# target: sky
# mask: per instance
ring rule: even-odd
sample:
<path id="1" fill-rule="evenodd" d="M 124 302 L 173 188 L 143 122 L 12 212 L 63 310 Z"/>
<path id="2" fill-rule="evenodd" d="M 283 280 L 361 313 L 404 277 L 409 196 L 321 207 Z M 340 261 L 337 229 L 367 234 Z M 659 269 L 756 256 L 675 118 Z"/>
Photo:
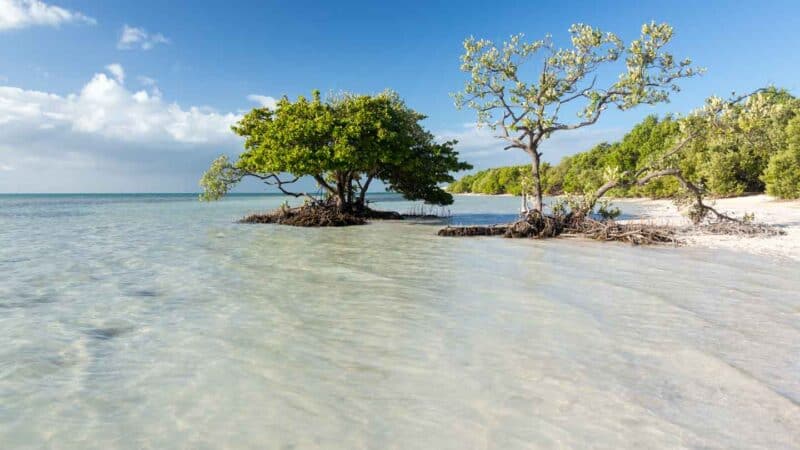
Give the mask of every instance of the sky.
<path id="1" fill-rule="evenodd" d="M 702 77 L 684 80 L 669 104 L 641 107 L 623 112 L 609 110 L 593 127 L 554 135 L 543 147 L 544 159 L 552 162 L 602 142 L 617 139 L 648 114 L 689 113 L 711 95 L 729 96 L 773 83 L 800 96 L 800 1 L 576 1 L 566 2 L 514 1 L 390 2 L 226 1 L 0 0 L 0 192 L 197 192 L 199 176 L 218 154 L 238 155 L 243 142 L 228 129 L 250 108 L 271 105 L 277 97 L 307 95 L 312 91 L 373 93 L 394 88 L 411 107 L 427 115 L 425 126 L 442 139 L 459 139 L 458 152 L 478 169 L 527 162 L 524 152 L 506 151 L 490 130 L 476 128 L 474 112 L 456 110 L 450 94 L 461 89 L 466 76 L 458 69 L 463 40 L 470 36 L 503 42 L 510 34 L 523 33 L 532 40 L 551 33 L 556 44 L 566 44 L 571 23 L 586 23 L 617 34 L 626 42 L 637 38 L 642 22 L 669 22 L 676 30 L 669 50 L 679 58 L 687 57 L 708 70 Z M 262 189 L 251 183 L 240 188 L 247 191 Z"/>

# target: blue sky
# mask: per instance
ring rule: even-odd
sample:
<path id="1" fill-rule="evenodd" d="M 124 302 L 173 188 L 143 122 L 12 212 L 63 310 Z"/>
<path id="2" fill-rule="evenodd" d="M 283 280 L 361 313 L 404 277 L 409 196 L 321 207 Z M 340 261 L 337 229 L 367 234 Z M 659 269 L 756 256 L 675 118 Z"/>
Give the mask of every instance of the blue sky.
<path id="1" fill-rule="evenodd" d="M 684 113 L 700 105 L 705 97 L 749 90 L 772 83 L 800 94 L 800 3 L 795 1 L 613 2 L 588 1 L 556 2 L 291 2 L 16 0 L 0 1 L 0 192 L 108 192 L 197 191 L 197 178 L 217 153 L 237 154 L 241 143 L 227 132 L 227 126 L 244 111 L 258 104 L 258 98 L 303 95 L 312 90 L 370 92 L 391 88 L 399 92 L 411 106 L 429 116 L 426 125 L 439 136 L 460 138 L 463 156 L 481 168 L 525 161 L 525 155 L 507 152 L 484 131 L 475 131 L 473 113 L 455 110 L 449 93 L 459 90 L 465 78 L 458 70 L 462 39 L 471 35 L 500 41 L 519 31 L 534 39 L 550 32 L 558 44 L 564 42 L 569 25 L 580 21 L 617 33 L 627 42 L 637 36 L 642 22 L 663 20 L 675 26 L 676 35 L 670 49 L 678 57 L 689 57 L 709 71 L 701 78 L 686 80 L 670 104 L 606 114 L 595 127 L 555 137 L 545 150 L 546 158 L 553 161 L 602 141 L 618 137 L 648 113 Z"/>

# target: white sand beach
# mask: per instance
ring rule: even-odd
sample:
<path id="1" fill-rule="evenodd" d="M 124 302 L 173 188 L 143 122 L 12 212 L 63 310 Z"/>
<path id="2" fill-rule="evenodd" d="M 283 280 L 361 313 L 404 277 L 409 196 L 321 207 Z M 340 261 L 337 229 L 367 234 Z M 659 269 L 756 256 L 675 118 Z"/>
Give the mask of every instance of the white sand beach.
<path id="1" fill-rule="evenodd" d="M 781 236 L 761 236 L 751 237 L 699 234 L 689 235 L 686 239 L 688 244 L 716 248 L 722 248 L 796 260 L 800 260 L 800 201 L 784 201 L 765 195 L 720 199 L 713 202 L 714 207 L 720 211 L 741 217 L 745 214 L 754 213 L 756 221 L 776 226 L 787 233 Z M 670 200 L 616 199 L 612 201 L 625 212 L 627 205 L 635 205 L 640 211 L 633 220 L 641 220 L 656 224 L 671 225 L 690 225 L 689 221 Z"/>

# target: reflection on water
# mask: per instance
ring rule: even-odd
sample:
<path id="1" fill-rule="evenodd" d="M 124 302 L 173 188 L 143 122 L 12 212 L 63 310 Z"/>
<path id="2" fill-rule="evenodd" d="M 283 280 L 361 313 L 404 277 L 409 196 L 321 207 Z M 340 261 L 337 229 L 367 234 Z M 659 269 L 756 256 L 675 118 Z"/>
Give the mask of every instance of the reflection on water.
<path id="1" fill-rule="evenodd" d="M 109 200 L 0 197 L 0 410 L 0 448 L 455 448 L 796 448 L 800 443 L 800 281 L 797 266 L 746 255 L 699 249 L 645 248 L 571 240 L 511 241 L 498 238 L 450 239 L 435 237 L 435 225 L 394 222 L 327 230 L 234 224 L 233 220 L 251 211 L 278 205 L 282 198 L 241 197 L 206 206 L 186 197 Z M 518 205 L 514 198 L 461 197 L 453 208 L 453 223 L 502 222 Z M 403 211 L 413 205 L 388 201 L 384 206 Z"/>

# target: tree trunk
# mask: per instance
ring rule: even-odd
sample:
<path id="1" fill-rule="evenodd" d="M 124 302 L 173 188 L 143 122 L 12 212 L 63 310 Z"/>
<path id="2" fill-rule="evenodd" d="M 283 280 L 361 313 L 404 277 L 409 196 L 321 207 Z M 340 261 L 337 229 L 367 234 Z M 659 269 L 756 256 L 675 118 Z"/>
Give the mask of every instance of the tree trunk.
<path id="1" fill-rule="evenodd" d="M 346 183 L 345 184 L 346 198 L 346 202 L 349 206 L 353 204 L 354 200 L 354 195 L 353 180 L 354 176 L 353 172 L 348 172 L 345 176 Z"/>
<path id="2" fill-rule="evenodd" d="M 348 206 L 344 189 L 339 189 L 337 193 L 336 199 L 336 203 L 339 210 L 343 211 L 347 211 L 347 206 Z"/>
<path id="3" fill-rule="evenodd" d="M 358 206 L 362 209 L 364 209 L 365 205 L 365 200 L 366 194 L 370 184 L 373 179 L 373 175 L 369 175 L 361 188 L 361 190 L 359 194 L 358 202 Z"/>
<path id="4" fill-rule="evenodd" d="M 344 181 L 344 176 L 340 173 L 336 173 L 336 203 L 338 210 L 345 211 L 347 207 L 346 188 Z"/>
<path id="5" fill-rule="evenodd" d="M 319 174 L 313 176 L 319 185 L 320 186 L 326 190 L 330 195 L 335 195 L 336 191 L 324 180 L 323 175 Z"/>
<path id="6" fill-rule="evenodd" d="M 529 152 L 532 158 L 532 166 L 533 190 L 534 210 L 543 213 L 543 198 L 541 181 L 540 170 L 540 155 L 538 152 L 538 148 L 530 148 Z"/>

